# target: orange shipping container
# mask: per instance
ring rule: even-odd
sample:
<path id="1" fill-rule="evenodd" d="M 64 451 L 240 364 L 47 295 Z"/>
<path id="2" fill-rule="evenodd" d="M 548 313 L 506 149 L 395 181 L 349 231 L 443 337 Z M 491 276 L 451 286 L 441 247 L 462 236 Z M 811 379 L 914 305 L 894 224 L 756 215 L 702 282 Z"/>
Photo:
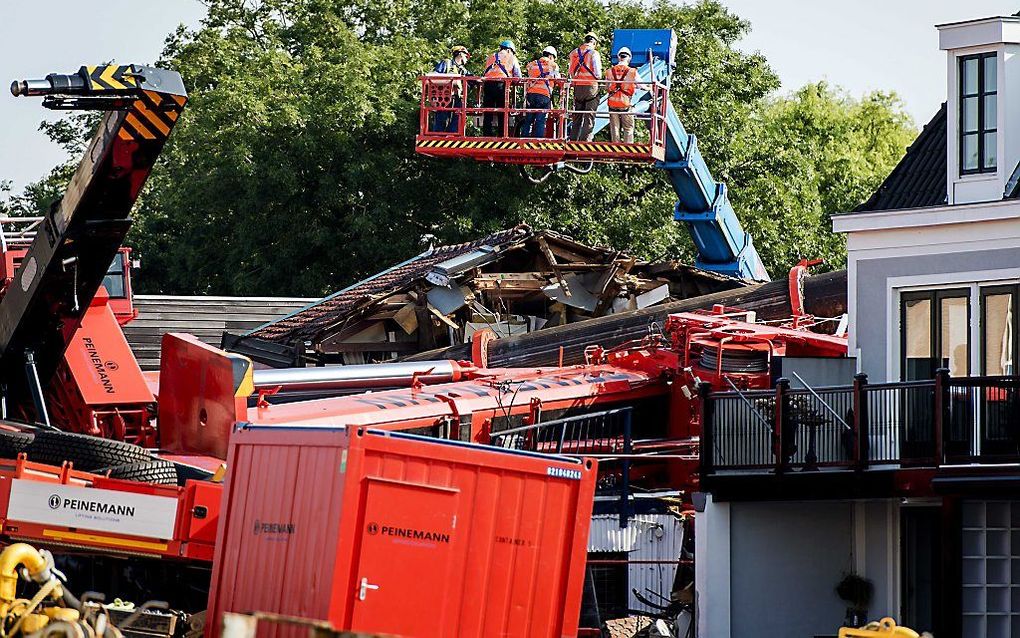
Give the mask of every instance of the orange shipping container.
<path id="1" fill-rule="evenodd" d="M 223 612 L 268 612 L 330 622 L 336 629 L 416 637 L 559 637 L 576 635 L 583 584 L 587 540 L 597 472 L 593 459 L 583 461 L 365 429 L 241 425 L 231 436 L 226 483 L 213 569 L 207 635 L 217 638 Z M 265 633 L 306 636 L 307 628 L 263 624 Z"/>

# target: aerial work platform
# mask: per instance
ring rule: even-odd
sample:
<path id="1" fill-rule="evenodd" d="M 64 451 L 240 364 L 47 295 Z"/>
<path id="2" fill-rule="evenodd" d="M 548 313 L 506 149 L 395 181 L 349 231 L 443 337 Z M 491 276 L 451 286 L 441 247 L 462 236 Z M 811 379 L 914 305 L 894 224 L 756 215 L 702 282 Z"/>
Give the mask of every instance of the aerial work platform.
<path id="1" fill-rule="evenodd" d="M 647 95 L 642 109 L 632 112 L 635 122 L 635 141 L 631 143 L 600 138 L 590 141 L 571 139 L 571 119 L 584 112 L 575 108 L 572 82 L 566 79 L 539 80 L 549 84 L 555 101 L 550 109 L 526 109 L 525 90 L 537 80 L 524 78 L 488 79 L 439 75 L 422 76 L 420 129 L 416 139 L 416 153 L 437 157 L 470 157 L 477 160 L 504 163 L 544 165 L 565 161 L 616 163 L 651 163 L 665 159 L 666 119 L 663 106 L 668 100 L 668 89 L 659 83 L 600 81 L 600 94 L 605 95 L 609 84 L 637 84 L 637 91 Z M 503 84 L 505 107 L 483 108 L 481 99 L 482 85 L 488 81 Z M 520 133 L 528 115 L 546 116 L 545 137 L 524 137 Z M 596 115 L 596 132 L 609 123 L 604 98 Z M 483 135 L 483 122 L 486 117 L 492 118 L 497 135 Z"/>
<path id="2" fill-rule="evenodd" d="M 672 218 L 686 225 L 697 250 L 697 267 L 751 282 L 769 281 L 769 276 L 750 235 L 743 228 L 729 200 L 726 185 L 715 180 L 700 150 L 696 136 L 686 131 L 670 99 L 668 88 L 675 65 L 678 38 L 672 30 L 617 29 L 604 68 L 608 68 L 623 46 L 633 52 L 630 63 L 636 72 L 636 80 L 604 80 L 599 83 L 601 99 L 596 109 L 592 141 L 577 141 L 572 120 L 582 113 L 593 113 L 574 108 L 574 94 L 580 83 L 568 79 L 482 78 L 435 73 L 422 77 L 419 130 L 415 149 L 418 154 L 439 157 L 465 157 L 497 163 L 548 166 L 555 170 L 561 162 L 645 164 L 663 170 L 678 199 Z M 610 122 L 607 94 L 611 83 L 635 85 L 627 115 L 634 118 L 634 142 L 629 143 L 610 140 L 602 131 Z M 552 109 L 526 109 L 525 93 L 536 83 L 548 83 Z M 482 108 L 482 92 L 489 82 L 503 83 L 503 106 Z M 546 123 L 543 137 L 524 137 L 526 118 L 544 114 Z"/>

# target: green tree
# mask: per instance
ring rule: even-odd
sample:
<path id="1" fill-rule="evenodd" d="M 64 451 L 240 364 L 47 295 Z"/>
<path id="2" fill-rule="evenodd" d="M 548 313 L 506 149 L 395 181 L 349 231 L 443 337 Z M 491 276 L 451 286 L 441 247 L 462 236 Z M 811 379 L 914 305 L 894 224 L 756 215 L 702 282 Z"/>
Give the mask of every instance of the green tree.
<path id="1" fill-rule="evenodd" d="M 845 264 L 845 243 L 842 236 L 831 233 L 831 214 L 850 211 L 868 198 L 887 176 L 917 134 L 914 124 L 896 95 L 877 91 L 856 100 L 822 82 L 805 86 L 790 96 L 771 99 L 751 118 L 745 131 L 733 141 L 733 159 L 723 176 L 737 186 L 731 190 L 731 200 L 774 277 L 779 275 L 802 258 L 823 258 L 832 269 Z"/>
<path id="2" fill-rule="evenodd" d="M 671 219 L 674 196 L 661 172 L 644 167 L 599 167 L 587 175 L 558 174 L 537 187 L 521 177 L 516 168 L 459 160 L 427 159 L 412 152 L 418 119 L 419 77 L 454 44 L 465 44 L 476 54 L 471 63 L 477 69 L 499 39 L 515 39 L 523 60 L 551 43 L 566 52 L 591 28 L 609 38 L 613 28 L 674 28 L 681 44 L 670 96 L 689 131 L 693 131 L 716 176 L 727 180 L 738 211 L 773 274 L 780 275 L 797 255 L 825 256 L 838 265 L 842 249 L 828 229 L 827 213 L 851 208 L 890 168 L 912 133 L 898 103 L 884 95 L 857 102 L 821 86 L 785 99 L 769 99 L 779 82 L 761 55 L 740 52 L 734 46 L 750 26 L 713 0 L 683 6 L 660 0 L 578 0 L 574 2 L 445 0 L 208 0 L 209 14 L 197 30 L 180 29 L 168 37 L 162 63 L 182 72 L 191 99 L 143 196 L 130 240 L 144 258 L 140 286 L 150 292 L 317 295 L 329 292 L 419 252 L 424 234 L 446 242 L 462 241 L 520 222 L 557 229 L 589 242 L 608 244 L 647 258 L 675 257 L 693 261 L 691 241 Z M 60 168 L 28 192 L 34 206 L 60 188 Z M 859 159 L 842 148 L 866 148 L 870 130 L 874 149 Z M 60 142 L 78 138 L 56 128 L 47 132 Z M 775 229 L 777 216 L 798 234 Z"/>

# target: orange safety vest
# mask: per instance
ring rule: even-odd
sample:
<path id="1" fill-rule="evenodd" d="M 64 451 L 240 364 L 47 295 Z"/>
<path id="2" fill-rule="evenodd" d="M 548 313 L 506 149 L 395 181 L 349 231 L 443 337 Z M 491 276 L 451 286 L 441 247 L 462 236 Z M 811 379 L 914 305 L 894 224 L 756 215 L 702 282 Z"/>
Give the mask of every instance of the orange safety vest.
<path id="1" fill-rule="evenodd" d="M 520 75 L 519 67 L 519 63 L 514 53 L 508 49 L 503 49 L 489 55 L 486 61 L 486 66 L 483 76 L 493 78 L 506 78 Z"/>
<path id="2" fill-rule="evenodd" d="M 569 62 L 569 75 L 575 85 L 596 85 L 599 78 L 595 73 L 594 68 L 594 47 L 590 44 L 584 44 L 571 52 Z"/>
<path id="3" fill-rule="evenodd" d="M 617 64 L 610 68 L 610 74 L 613 80 L 608 87 L 608 99 L 607 101 L 609 108 L 622 109 L 629 109 L 631 106 L 631 99 L 636 90 L 637 85 L 633 83 L 622 83 L 626 81 L 636 82 L 637 78 L 637 73 L 635 69 L 625 64 Z"/>
<path id="4" fill-rule="evenodd" d="M 538 58 L 530 62 L 527 67 L 527 74 L 529 78 L 555 78 L 559 77 L 559 72 L 558 65 L 554 61 L 543 58 Z M 547 80 L 528 82 L 526 93 L 540 94 L 551 98 L 552 83 Z"/>

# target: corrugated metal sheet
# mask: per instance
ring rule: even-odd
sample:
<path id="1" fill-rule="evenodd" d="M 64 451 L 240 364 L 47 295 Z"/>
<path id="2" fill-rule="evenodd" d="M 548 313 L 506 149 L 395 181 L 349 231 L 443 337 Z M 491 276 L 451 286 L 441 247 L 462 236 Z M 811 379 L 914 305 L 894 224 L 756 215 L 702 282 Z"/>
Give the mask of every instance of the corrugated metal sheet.
<path id="1" fill-rule="evenodd" d="M 619 527 L 619 517 L 613 513 L 592 516 L 588 547 L 588 552 L 628 552 L 628 561 L 668 561 L 655 564 L 632 563 L 628 569 L 628 588 L 630 592 L 629 607 L 634 610 L 655 611 L 639 602 L 632 592 L 636 589 L 648 598 L 656 601 L 656 596 L 649 591 L 668 597 L 672 588 L 677 566 L 676 562 L 680 557 L 683 541 L 683 527 L 681 519 L 671 514 L 645 514 L 633 516 L 624 530 Z"/>
<path id="2" fill-rule="evenodd" d="M 160 343 L 165 332 L 183 332 L 192 334 L 208 344 L 220 347 L 223 331 L 228 330 L 235 333 L 247 331 L 254 327 L 285 315 L 305 306 L 314 299 L 302 298 L 142 295 L 134 295 L 134 306 L 139 312 L 139 317 L 123 328 L 130 347 L 143 370 L 155 370 L 159 369 Z"/>

